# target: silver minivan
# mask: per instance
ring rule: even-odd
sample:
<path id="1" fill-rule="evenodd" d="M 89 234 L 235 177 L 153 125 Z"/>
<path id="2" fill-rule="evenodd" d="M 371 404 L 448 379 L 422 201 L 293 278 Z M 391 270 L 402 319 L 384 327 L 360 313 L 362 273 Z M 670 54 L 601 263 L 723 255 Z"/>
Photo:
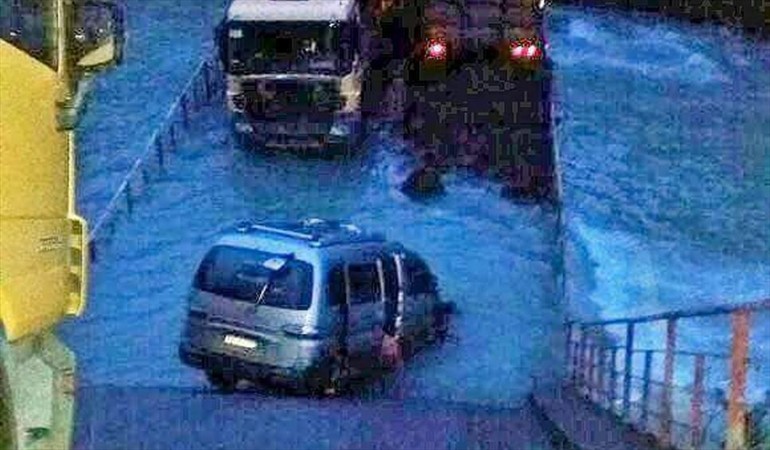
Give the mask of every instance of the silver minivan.
<path id="1" fill-rule="evenodd" d="M 243 223 L 219 238 L 203 259 L 196 273 L 188 298 L 188 312 L 179 349 L 180 357 L 185 364 L 205 371 L 210 382 L 219 388 L 230 389 L 241 379 L 277 379 L 302 389 L 318 392 L 337 388 L 350 377 L 383 368 L 379 357 L 385 335 L 394 337 L 409 350 L 446 335 L 448 305 L 440 301 L 435 277 L 421 258 L 398 243 L 387 241 L 383 235 L 364 232 L 351 224 L 313 219 L 290 223 Z"/>

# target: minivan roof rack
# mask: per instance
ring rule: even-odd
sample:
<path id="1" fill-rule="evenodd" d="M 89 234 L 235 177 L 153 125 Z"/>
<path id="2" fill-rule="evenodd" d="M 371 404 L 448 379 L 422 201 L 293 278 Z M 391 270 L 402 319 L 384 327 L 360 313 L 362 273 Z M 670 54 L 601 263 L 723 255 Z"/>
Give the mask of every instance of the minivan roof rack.
<path id="1" fill-rule="evenodd" d="M 318 218 L 309 218 L 296 222 L 272 223 L 261 223 L 241 222 L 236 227 L 237 232 L 244 233 L 258 231 L 306 241 L 311 247 L 321 247 L 339 244 L 362 242 L 380 242 L 385 241 L 385 236 L 381 233 L 366 233 L 354 224 L 333 220 L 326 220 Z"/>

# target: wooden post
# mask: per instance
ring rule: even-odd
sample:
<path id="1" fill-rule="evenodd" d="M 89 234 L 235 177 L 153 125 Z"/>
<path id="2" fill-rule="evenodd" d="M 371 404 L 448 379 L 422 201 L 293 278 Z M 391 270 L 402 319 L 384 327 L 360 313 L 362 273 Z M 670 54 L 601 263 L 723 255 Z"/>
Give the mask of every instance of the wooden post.
<path id="1" fill-rule="evenodd" d="M 635 326 L 634 322 L 630 322 L 627 324 L 624 361 L 623 399 L 623 417 L 627 419 L 630 417 L 630 410 L 632 370 L 632 364 L 634 341 L 634 330 Z"/>
<path id="2" fill-rule="evenodd" d="M 699 450 L 702 448 L 703 436 L 703 413 L 702 408 L 704 397 L 705 361 L 705 356 L 699 353 L 695 358 L 694 376 L 693 385 L 693 392 L 691 400 L 691 415 L 690 419 L 691 431 L 691 437 L 690 442 L 692 450 Z"/>
<path id="3" fill-rule="evenodd" d="M 661 444 L 665 447 L 671 446 L 672 439 L 671 432 L 673 420 L 672 402 L 673 388 L 674 365 L 676 346 L 676 319 L 669 319 L 667 323 L 666 344 L 664 364 L 664 381 L 661 402 L 661 431 L 660 436 Z"/>
<path id="4" fill-rule="evenodd" d="M 642 394 L 641 417 L 640 419 L 642 430 L 647 430 L 649 414 L 649 400 L 651 376 L 651 372 L 653 357 L 653 352 L 648 350 L 649 351 L 645 351 L 643 381 Z"/>
<path id="5" fill-rule="evenodd" d="M 726 450 L 745 450 L 747 446 L 746 411 L 745 394 L 748 366 L 750 312 L 745 310 L 732 313 L 732 343 L 730 369 L 731 376 L 730 381 L 728 405 L 728 423 L 726 441 Z"/>

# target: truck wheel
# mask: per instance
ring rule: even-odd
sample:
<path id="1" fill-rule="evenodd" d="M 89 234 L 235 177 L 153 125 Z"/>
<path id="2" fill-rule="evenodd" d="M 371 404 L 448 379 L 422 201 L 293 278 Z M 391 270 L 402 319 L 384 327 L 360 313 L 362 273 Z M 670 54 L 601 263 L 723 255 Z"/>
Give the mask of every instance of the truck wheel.
<path id="1" fill-rule="evenodd" d="M 226 373 L 220 370 L 207 370 L 206 375 L 208 382 L 214 387 L 223 392 L 233 392 L 235 389 L 238 381 L 236 377 L 231 374 Z"/>

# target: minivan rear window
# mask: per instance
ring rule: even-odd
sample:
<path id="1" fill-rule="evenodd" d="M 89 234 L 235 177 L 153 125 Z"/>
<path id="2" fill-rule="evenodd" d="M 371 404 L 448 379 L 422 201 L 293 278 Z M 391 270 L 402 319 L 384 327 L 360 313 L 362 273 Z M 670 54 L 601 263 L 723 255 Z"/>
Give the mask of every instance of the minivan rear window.
<path id="1" fill-rule="evenodd" d="M 262 296 L 261 305 L 294 310 L 305 310 L 309 308 L 312 300 L 312 266 L 306 262 L 289 258 L 286 265 L 278 271 L 271 270 L 263 266 L 264 262 L 276 257 L 287 258 L 289 257 L 256 250 L 227 246 L 216 246 L 210 250 L 202 262 L 195 276 L 194 287 L 199 290 L 242 301 L 256 302 Z"/>

